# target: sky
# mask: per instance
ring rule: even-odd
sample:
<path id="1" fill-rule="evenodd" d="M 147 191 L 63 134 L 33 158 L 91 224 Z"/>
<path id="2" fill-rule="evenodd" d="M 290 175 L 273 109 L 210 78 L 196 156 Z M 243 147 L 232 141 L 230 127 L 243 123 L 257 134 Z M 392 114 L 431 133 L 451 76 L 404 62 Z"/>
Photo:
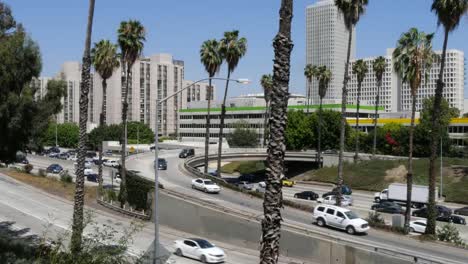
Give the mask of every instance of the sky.
<path id="1" fill-rule="evenodd" d="M 116 43 L 116 31 L 121 21 L 131 19 L 141 20 L 147 31 L 144 55 L 160 53 L 170 53 L 176 59 L 185 61 L 185 80 L 198 80 L 206 77 L 206 73 L 200 61 L 199 54 L 200 47 L 204 40 L 222 38 L 223 32 L 237 29 L 248 41 L 247 54 L 241 59 L 237 68 L 232 75 L 233 78 L 246 78 L 252 81 L 249 85 L 233 84 L 230 89 L 229 96 L 261 92 L 259 81 L 262 75 L 272 72 L 272 61 L 274 56 L 272 41 L 278 31 L 278 12 L 281 0 L 106 0 L 96 0 L 94 25 L 92 39 L 93 43 L 106 38 Z M 80 61 L 83 53 L 87 17 L 88 1 L 52 0 L 1 0 L 10 5 L 17 21 L 21 22 L 33 39 L 39 44 L 42 54 L 43 65 L 42 76 L 54 76 L 60 69 L 61 64 L 66 61 Z M 443 42 L 443 27 L 437 27 L 437 18 L 430 10 L 432 0 L 370 0 L 366 13 L 362 18 L 356 28 L 356 58 L 385 55 L 386 49 L 393 47 L 402 33 L 413 27 L 428 32 L 436 32 L 433 43 L 434 49 L 441 49 Z M 292 33 L 294 47 L 291 59 L 291 69 L 290 92 L 304 94 L 306 81 L 303 72 L 306 61 L 305 46 L 305 9 L 318 0 L 295 0 Z M 457 30 L 450 35 L 448 47 L 468 53 L 468 17 L 464 16 Z M 216 82 L 219 98 L 225 82 Z M 224 64 L 219 76 L 226 77 Z M 465 97 L 468 97 L 468 88 L 465 83 Z"/>

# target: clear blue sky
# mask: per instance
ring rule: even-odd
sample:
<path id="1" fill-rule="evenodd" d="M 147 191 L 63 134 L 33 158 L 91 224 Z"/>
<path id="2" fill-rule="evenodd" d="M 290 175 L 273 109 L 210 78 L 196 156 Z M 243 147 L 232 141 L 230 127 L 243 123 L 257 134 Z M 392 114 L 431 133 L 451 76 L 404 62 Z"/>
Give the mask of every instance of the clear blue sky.
<path id="1" fill-rule="evenodd" d="M 184 60 L 186 68 L 185 73 L 186 79 L 196 80 L 207 76 L 199 60 L 199 47 L 204 40 L 222 37 L 223 32 L 234 29 L 240 30 L 240 34 L 248 39 L 248 52 L 241 61 L 233 76 L 237 78 L 249 78 L 254 82 L 247 86 L 233 86 L 229 96 L 261 91 L 259 81 L 261 74 L 272 72 L 273 49 L 271 43 L 277 31 L 278 25 L 279 0 L 134 0 L 96 0 L 93 42 L 106 38 L 116 42 L 116 31 L 120 21 L 132 18 L 140 20 L 147 29 L 147 40 L 144 51 L 145 56 L 156 53 L 172 53 L 176 59 Z M 64 61 L 71 60 L 81 60 L 86 25 L 88 1 L 50 0 L 3 0 L 12 7 L 15 18 L 24 24 L 27 30 L 40 45 L 43 58 L 43 76 L 54 76 Z M 443 38 L 443 28 L 437 28 L 436 17 L 430 10 L 431 0 L 370 0 L 367 12 L 358 24 L 357 31 L 357 56 L 362 57 L 384 55 L 386 48 L 393 47 L 400 35 L 411 27 L 416 27 L 427 32 L 436 32 L 434 43 L 435 49 L 441 49 Z M 317 0 L 294 0 L 293 32 L 294 50 L 292 55 L 291 92 L 304 93 L 305 79 L 302 74 L 305 63 L 305 8 Z M 449 48 L 459 49 L 468 53 L 468 19 L 465 15 L 457 31 L 450 35 Z M 217 83 L 218 90 L 223 87 L 223 83 Z M 221 71 L 221 76 L 225 76 L 225 71 Z"/>

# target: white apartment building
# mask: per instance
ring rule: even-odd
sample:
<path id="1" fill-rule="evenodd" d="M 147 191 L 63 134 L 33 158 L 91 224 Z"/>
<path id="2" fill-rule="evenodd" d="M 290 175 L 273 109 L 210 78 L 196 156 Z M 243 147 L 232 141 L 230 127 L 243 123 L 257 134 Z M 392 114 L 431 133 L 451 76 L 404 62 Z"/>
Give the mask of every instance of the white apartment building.
<path id="1" fill-rule="evenodd" d="M 41 77 L 37 78 L 33 78 L 31 82 L 31 87 L 32 87 L 37 90 L 34 96 L 34 99 L 37 100 L 44 97 L 46 95 L 47 91 L 47 85 L 49 81 L 52 78 L 46 77 Z"/>
<path id="2" fill-rule="evenodd" d="M 347 48 L 349 35 L 344 23 L 343 17 L 336 7 L 333 0 L 319 0 L 306 8 L 306 63 L 319 66 L 324 65 L 332 71 L 332 78 L 330 82 L 329 88 L 325 97 L 325 102 L 334 103 L 341 101 L 342 95 L 342 90 L 347 52 Z M 319 104 L 318 88 L 318 84 L 314 79 L 311 84 L 307 83 L 307 89 L 311 89 L 312 104 Z M 351 48 L 351 59 L 355 58 L 355 31 L 353 28 L 353 36 Z"/>

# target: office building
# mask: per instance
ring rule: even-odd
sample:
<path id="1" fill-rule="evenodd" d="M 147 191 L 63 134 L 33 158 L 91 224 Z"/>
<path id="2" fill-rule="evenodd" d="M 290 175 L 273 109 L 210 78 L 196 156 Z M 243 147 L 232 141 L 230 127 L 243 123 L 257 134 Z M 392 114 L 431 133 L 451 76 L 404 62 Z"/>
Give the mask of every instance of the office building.
<path id="1" fill-rule="evenodd" d="M 318 66 L 324 65 L 331 70 L 332 76 L 327 93 L 323 102 L 332 103 L 338 103 L 342 97 L 342 89 L 348 45 L 349 34 L 345 26 L 342 14 L 338 10 L 334 3 L 334 0 L 319 0 L 306 8 L 306 63 Z M 306 87 L 311 89 L 312 104 L 319 104 L 318 87 L 318 82 L 314 79 L 311 83 L 307 83 Z M 353 29 L 353 37 L 351 47 L 351 59 L 355 58 L 355 30 Z"/>

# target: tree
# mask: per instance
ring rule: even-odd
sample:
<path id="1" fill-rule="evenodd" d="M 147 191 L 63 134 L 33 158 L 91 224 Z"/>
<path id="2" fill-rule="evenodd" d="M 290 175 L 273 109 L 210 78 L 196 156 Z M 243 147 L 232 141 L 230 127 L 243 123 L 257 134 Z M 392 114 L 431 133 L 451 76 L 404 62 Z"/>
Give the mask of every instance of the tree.
<path id="1" fill-rule="evenodd" d="M 57 128 L 57 135 L 58 145 L 62 147 L 69 148 L 75 148 L 78 146 L 79 138 L 79 128 L 77 124 L 71 123 L 57 124 L 54 122 L 50 122 L 48 127 L 43 136 L 43 141 L 46 145 L 51 146 L 55 145 L 56 130 Z"/>
<path id="2" fill-rule="evenodd" d="M 73 255 L 78 256 L 82 248 L 82 235 L 84 227 L 83 222 L 84 192 L 84 167 L 86 151 L 85 149 L 86 139 L 86 129 L 88 117 L 88 96 L 91 78 L 90 76 L 91 60 L 90 52 L 92 28 L 94 12 L 95 0 L 89 0 L 89 6 L 87 26 L 84 51 L 82 62 L 81 84 L 80 91 L 80 104 L 79 127 L 78 160 L 78 164 L 76 172 L 73 219 L 72 230 L 72 235 L 70 244 L 70 248 Z"/>
<path id="3" fill-rule="evenodd" d="M 409 132 L 409 145 L 408 162 L 407 185 L 407 198 L 405 220 L 405 229 L 407 233 L 409 230 L 409 224 L 411 209 L 411 201 L 413 177 L 413 144 L 414 126 L 416 107 L 416 98 L 418 89 L 422 83 L 423 75 L 425 75 L 425 80 L 428 80 L 428 71 L 432 65 L 433 59 L 434 57 L 432 49 L 432 44 L 433 34 L 427 34 L 423 32 L 419 32 L 416 28 L 411 28 L 408 32 L 404 33 L 398 41 L 397 46 L 393 53 L 395 71 L 398 73 L 404 83 L 408 83 L 410 87 L 412 100 L 412 109 L 411 122 Z"/>
<path id="4" fill-rule="evenodd" d="M 377 89 L 375 105 L 374 125 L 373 138 L 373 142 L 372 155 L 374 158 L 376 153 L 377 139 L 377 126 L 378 110 L 380 99 L 380 89 L 382 85 L 383 74 L 384 74 L 386 66 L 386 62 L 384 57 L 380 56 L 373 61 L 373 71 L 374 71 L 377 82 Z"/>
<path id="5" fill-rule="evenodd" d="M 120 173 L 121 177 L 121 185 L 119 195 L 121 206 L 123 206 L 127 200 L 126 179 L 126 168 L 125 164 L 126 148 L 126 136 L 128 104 L 128 92 L 131 76 L 131 69 L 136 60 L 138 59 L 142 52 L 144 46 L 145 36 L 145 29 L 139 21 L 133 20 L 122 21 L 118 30 L 118 43 L 121 49 L 122 65 L 125 70 L 125 79 L 126 83 L 123 91 L 122 114 L 122 120 L 123 128 L 121 140 L 122 144 L 121 155 L 121 169 Z M 162 95 L 158 94 L 158 98 Z"/>
<path id="6" fill-rule="evenodd" d="M 343 166 L 344 164 L 343 157 L 345 145 L 345 139 L 346 115 L 347 93 L 347 84 L 349 80 L 349 65 L 351 52 L 351 48 L 353 28 L 356 26 L 360 18 L 364 13 L 366 7 L 368 3 L 368 0 L 335 0 L 335 4 L 339 11 L 343 16 L 345 26 L 348 32 L 348 43 L 347 58 L 345 66 L 342 93 L 342 100 L 341 111 L 342 119 L 341 123 L 340 140 L 339 160 L 338 165 L 338 178 L 337 187 L 340 189 L 343 183 Z M 337 200 L 337 205 L 340 206 L 341 204 L 341 195 L 338 195 Z"/>
<path id="7" fill-rule="evenodd" d="M 320 66 L 317 71 L 317 75 L 319 80 L 319 98 L 320 96 L 319 111 L 317 129 L 318 134 L 317 153 L 317 158 L 318 166 L 320 166 L 321 158 L 321 147 L 322 123 L 322 107 L 323 99 L 325 96 L 328 89 L 328 86 L 331 79 L 332 75 L 331 71 L 325 66 Z"/>
<path id="8" fill-rule="evenodd" d="M 200 55 L 201 63 L 204 65 L 205 69 L 209 76 L 209 85 L 207 93 L 207 98 L 208 102 L 206 122 L 205 145 L 205 149 L 204 172 L 208 174 L 208 155 L 209 149 L 210 127 L 210 113 L 212 94 L 213 91 L 212 86 L 212 79 L 219 71 L 220 67 L 222 63 L 222 58 L 220 54 L 218 41 L 214 40 L 208 40 L 203 43 L 200 50 Z"/>
<path id="9" fill-rule="evenodd" d="M 303 150 L 309 148 L 314 145 L 315 134 L 313 128 L 312 122 L 312 118 L 305 113 L 301 110 L 298 111 L 294 110 L 290 110 L 287 114 L 287 124 L 285 132 L 286 142 L 286 148 L 289 150 Z"/>
<path id="10" fill-rule="evenodd" d="M 100 148 L 103 141 L 119 141 L 121 137 L 122 131 L 122 126 L 119 124 L 114 124 L 110 125 L 104 124 L 104 125 L 94 128 L 88 135 L 88 142 L 87 146 L 92 149 L 96 150 Z"/>
<path id="11" fill-rule="evenodd" d="M 356 75 L 358 86 L 357 93 L 357 97 L 356 124 L 356 129 L 359 130 L 359 118 L 360 102 L 362 83 L 368 71 L 368 67 L 366 62 L 361 59 L 356 61 L 352 68 L 353 74 Z M 359 133 L 356 134 L 355 143 L 355 151 L 354 160 L 355 164 L 358 160 L 359 156 Z"/>
<path id="12" fill-rule="evenodd" d="M 218 147 L 217 170 L 217 176 L 220 177 L 221 175 L 221 159 L 223 136 L 224 122 L 226 111 L 226 102 L 231 73 L 234 71 L 238 64 L 240 59 L 246 54 L 247 48 L 247 40 L 243 37 L 239 39 L 239 33 L 238 29 L 233 31 L 227 32 L 224 33 L 224 38 L 222 38 L 219 44 L 219 48 L 220 54 L 222 59 L 225 60 L 228 67 L 227 72 L 226 85 L 224 93 L 223 101 L 221 107 L 220 123 L 219 134 Z"/>
<path id="13" fill-rule="evenodd" d="M 134 121 L 132 122 L 128 122 L 127 127 L 128 141 L 133 143 L 134 144 L 138 143 L 141 144 L 149 144 L 154 143 L 155 136 L 154 133 L 147 124 L 142 123 L 144 122 L 138 122 Z"/>
<path id="14" fill-rule="evenodd" d="M 307 64 L 304 70 L 304 74 L 308 81 L 307 87 L 308 85 L 307 94 L 307 113 L 309 113 L 309 108 L 311 100 L 311 88 L 312 78 L 315 77 L 318 79 L 318 67 L 314 65 L 310 64 Z"/>
<path id="15" fill-rule="evenodd" d="M 445 66 L 446 54 L 449 33 L 454 31 L 460 23 L 460 18 L 468 12 L 468 0 L 434 0 L 431 9 L 438 16 L 438 26 L 443 25 L 444 29 L 444 39 L 440 70 L 435 92 L 435 98 L 433 106 L 432 124 L 433 130 L 431 134 L 431 151 L 429 167 L 429 189 L 428 220 L 427 228 L 426 229 L 425 234 L 435 235 L 436 229 L 436 220 L 435 195 L 436 160 L 438 151 L 439 137 L 437 129 L 440 125 L 441 111 L 441 104 L 443 96 L 443 91 L 444 87 L 443 76 Z"/>
<path id="16" fill-rule="evenodd" d="M 105 122 L 106 111 L 106 107 L 105 103 L 104 98 L 106 98 L 107 86 L 107 80 L 111 77 L 113 73 L 120 65 L 119 59 L 119 55 L 117 51 L 117 45 L 113 44 L 108 40 L 102 40 L 97 43 L 91 51 L 91 55 L 93 64 L 96 71 L 100 76 L 102 80 L 103 100 L 102 100 L 100 117 L 99 121 L 99 125 L 103 126 Z M 102 190 L 102 165 L 102 151 L 103 147 L 102 144 L 99 148 L 99 157 L 98 174 L 99 192 L 103 191 Z"/>
<path id="17" fill-rule="evenodd" d="M 258 142 L 257 133 L 253 130 L 249 128 L 249 124 L 246 121 L 242 120 L 235 124 L 235 128 L 233 133 L 229 134 L 227 138 L 228 141 L 230 146 L 235 147 L 242 147 L 249 148 L 256 147 Z"/>
<path id="18" fill-rule="evenodd" d="M 273 85 L 272 80 L 272 75 L 270 74 L 266 74 L 261 76 L 261 85 L 263 89 L 264 93 L 264 97 L 266 104 L 265 114 L 263 128 L 264 126 L 264 130 L 263 137 L 264 135 L 263 141 L 263 145 L 264 147 L 267 143 L 268 136 L 269 132 L 268 121 L 270 113 L 270 106 L 272 85 Z"/>
<path id="19" fill-rule="evenodd" d="M 264 210 L 264 216 L 261 223 L 262 229 L 260 259 L 260 264 L 277 264 L 279 256 L 279 246 L 281 223 L 282 219 L 281 215 L 282 201 L 282 186 L 281 181 L 284 176 L 285 136 L 285 128 L 287 121 L 287 107 L 289 91 L 290 62 L 293 45 L 291 38 L 291 25 L 293 14 L 293 0 L 282 0 L 280 9 L 279 30 L 273 42 L 275 55 L 273 69 L 273 85 L 271 96 L 270 139 L 268 143 L 268 151 L 266 171 L 266 187 L 263 206 Z"/>

